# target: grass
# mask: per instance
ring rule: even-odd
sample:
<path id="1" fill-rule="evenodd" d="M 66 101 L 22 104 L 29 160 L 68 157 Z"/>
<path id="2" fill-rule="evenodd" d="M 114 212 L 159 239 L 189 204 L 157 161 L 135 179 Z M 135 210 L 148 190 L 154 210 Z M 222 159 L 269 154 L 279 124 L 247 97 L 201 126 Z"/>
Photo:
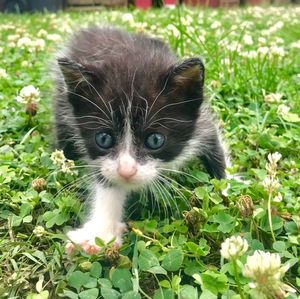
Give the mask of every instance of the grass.
<path id="1" fill-rule="evenodd" d="M 284 298 L 284 283 L 297 291 L 288 294 L 288 298 L 299 298 L 300 211 L 300 94 L 300 7 L 272 7 L 223 10 L 203 10 L 197 9 L 133 11 L 107 11 L 91 13 L 66 13 L 39 15 L 0 15 L 0 91 L 0 298 L 124 298 L 202 298 Z M 179 57 L 202 56 L 206 66 L 206 94 L 220 118 L 225 138 L 229 146 L 232 160 L 231 173 L 239 173 L 244 179 L 244 183 L 229 179 L 223 181 L 211 180 L 198 163 L 192 163 L 183 169 L 188 175 L 171 176 L 174 192 L 171 199 L 162 191 L 155 209 L 148 209 L 145 200 L 131 207 L 126 219 L 130 229 L 126 235 L 123 247 L 118 251 L 108 243 L 98 255 L 89 256 L 82 252 L 69 257 L 65 252 L 65 232 L 82 221 L 84 214 L 84 187 L 79 179 L 82 169 L 77 167 L 79 174 L 63 173 L 50 159 L 53 141 L 51 107 L 52 86 L 49 71 L 53 55 L 61 41 L 65 40 L 71 31 L 92 23 L 116 24 L 130 31 L 143 32 L 163 38 L 177 53 Z M 274 268 L 264 275 L 264 281 L 247 276 L 244 269 L 248 258 L 257 250 L 280 255 L 282 265 L 289 265 L 285 275 L 282 270 L 282 281 L 271 279 L 272 271 L 279 273 L 281 268 Z M 32 84 L 41 91 L 36 115 L 30 115 L 23 104 L 15 100 L 22 88 Z M 240 235 L 250 245 L 246 252 L 240 249 L 238 257 L 227 259 L 220 255 L 221 243 L 228 237 Z M 269 153 L 279 152 L 282 156 L 270 171 L 266 169 Z M 264 179 L 268 176 L 278 180 L 279 186 L 267 185 Z M 44 179 L 38 188 L 32 181 L 37 178 Z M 250 289 L 251 283 L 257 282 L 257 288 Z M 176 201 L 178 208 L 177 213 L 172 201 Z"/>

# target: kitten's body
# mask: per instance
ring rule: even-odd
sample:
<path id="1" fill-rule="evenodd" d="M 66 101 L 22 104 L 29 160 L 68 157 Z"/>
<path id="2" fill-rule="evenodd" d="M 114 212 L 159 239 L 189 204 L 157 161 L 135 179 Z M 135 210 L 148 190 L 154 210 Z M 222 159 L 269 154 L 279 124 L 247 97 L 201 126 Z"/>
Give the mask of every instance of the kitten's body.
<path id="1" fill-rule="evenodd" d="M 189 59 L 179 63 L 176 57 L 165 44 L 158 40 L 139 35 L 131 35 L 116 29 L 94 27 L 79 32 L 73 37 L 64 54 L 57 60 L 60 68 L 56 77 L 57 92 L 55 106 L 58 147 L 64 150 L 66 157 L 73 159 L 82 158 L 94 170 L 98 167 L 92 192 L 94 197 L 93 205 L 90 216 L 82 228 L 68 233 L 74 243 L 81 244 L 89 252 L 93 251 L 95 237 L 99 237 L 107 242 L 116 236 L 116 242 L 120 244 L 125 226 L 122 222 L 122 209 L 128 193 L 152 183 L 163 169 L 177 168 L 185 162 L 195 156 L 200 157 L 209 173 L 214 177 L 221 178 L 225 176 L 225 157 L 209 107 L 203 98 L 204 66 L 198 58 Z"/>

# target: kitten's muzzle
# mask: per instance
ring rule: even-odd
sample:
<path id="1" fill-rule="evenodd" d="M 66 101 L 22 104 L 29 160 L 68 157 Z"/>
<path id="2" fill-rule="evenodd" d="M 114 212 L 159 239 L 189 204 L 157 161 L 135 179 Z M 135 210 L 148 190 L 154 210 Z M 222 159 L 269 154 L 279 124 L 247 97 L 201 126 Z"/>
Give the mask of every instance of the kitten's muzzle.
<path id="1" fill-rule="evenodd" d="M 127 181 L 129 181 L 137 172 L 137 163 L 135 159 L 130 155 L 126 153 L 127 154 L 123 153 L 125 154 L 121 154 L 119 158 L 117 170 L 119 176 Z"/>

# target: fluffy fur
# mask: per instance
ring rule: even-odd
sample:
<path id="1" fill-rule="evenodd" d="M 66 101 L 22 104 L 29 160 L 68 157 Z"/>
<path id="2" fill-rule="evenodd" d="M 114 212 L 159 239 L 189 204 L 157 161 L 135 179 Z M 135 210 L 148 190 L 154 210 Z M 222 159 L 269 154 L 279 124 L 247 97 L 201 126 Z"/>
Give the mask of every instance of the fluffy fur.
<path id="1" fill-rule="evenodd" d="M 198 155 L 211 176 L 218 178 L 225 178 L 225 156 L 218 132 L 208 104 L 203 98 L 204 74 L 204 65 L 198 57 L 179 61 L 166 44 L 159 40 L 140 35 L 131 34 L 112 28 L 93 27 L 80 31 L 73 36 L 63 53 L 58 58 L 56 76 L 55 114 L 57 138 L 57 146 L 64 150 L 65 155 L 71 159 L 83 159 L 94 170 L 95 180 L 92 192 L 94 199 L 90 215 L 82 228 L 68 233 L 69 237 L 75 244 L 81 244 L 89 253 L 95 250 L 95 237 L 99 237 L 107 242 L 114 238 L 119 245 L 122 241 L 122 236 L 125 226 L 122 222 L 122 209 L 128 193 L 146 186 L 156 181 L 162 169 L 179 168 L 184 162 Z M 149 147 L 149 136 L 153 137 L 152 143 L 157 143 L 162 137 L 163 145 L 155 149 Z M 109 148 L 99 147 L 99 135 L 104 142 L 112 141 Z"/>

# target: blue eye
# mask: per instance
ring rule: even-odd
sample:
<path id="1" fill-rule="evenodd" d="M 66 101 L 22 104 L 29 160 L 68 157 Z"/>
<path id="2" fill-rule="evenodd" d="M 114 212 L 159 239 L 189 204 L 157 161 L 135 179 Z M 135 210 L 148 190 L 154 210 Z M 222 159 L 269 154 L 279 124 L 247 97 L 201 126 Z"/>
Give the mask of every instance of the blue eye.
<path id="1" fill-rule="evenodd" d="M 95 137 L 96 142 L 99 147 L 105 149 L 111 148 L 114 144 L 113 138 L 109 133 L 101 132 L 99 133 L 97 133 Z"/>
<path id="2" fill-rule="evenodd" d="M 159 133 L 151 133 L 145 140 L 145 144 L 148 149 L 152 150 L 156 150 L 160 148 L 164 145 L 165 141 L 165 136 Z"/>

